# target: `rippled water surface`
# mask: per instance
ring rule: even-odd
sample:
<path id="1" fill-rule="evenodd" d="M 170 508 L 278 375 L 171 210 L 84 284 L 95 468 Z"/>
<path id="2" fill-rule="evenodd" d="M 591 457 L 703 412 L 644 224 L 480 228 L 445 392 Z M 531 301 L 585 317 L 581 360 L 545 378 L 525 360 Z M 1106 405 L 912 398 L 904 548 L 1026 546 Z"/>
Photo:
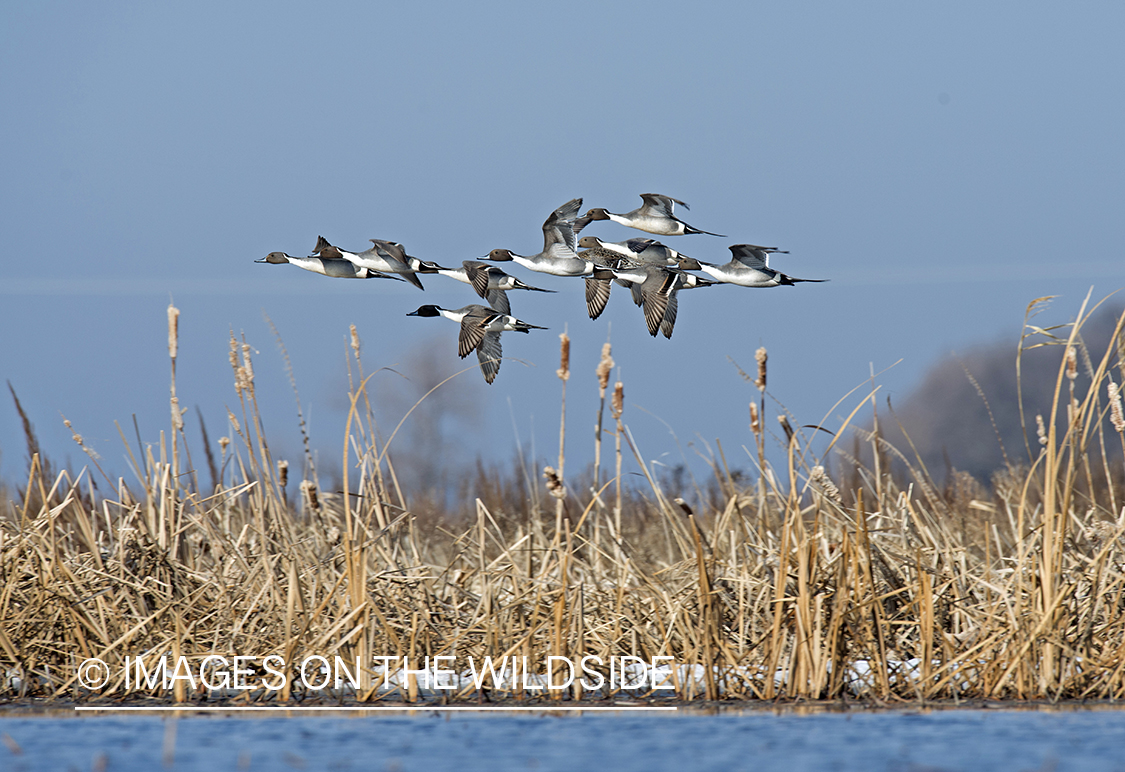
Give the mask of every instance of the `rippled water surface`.
<path id="1" fill-rule="evenodd" d="M 952 710 L 928 712 L 897 712 L 799 715 L 763 713 L 701 715 L 693 713 L 569 715 L 517 714 L 487 715 L 466 714 L 301 716 L 264 718 L 240 716 L 167 717 L 148 715 L 9 716 L 0 719 L 0 770 L 223 770 L 517 770 L 724 770 L 913 770 L 917 772 L 944 770 L 1125 770 L 1125 711 L 1107 710 L 1068 712 Z"/>

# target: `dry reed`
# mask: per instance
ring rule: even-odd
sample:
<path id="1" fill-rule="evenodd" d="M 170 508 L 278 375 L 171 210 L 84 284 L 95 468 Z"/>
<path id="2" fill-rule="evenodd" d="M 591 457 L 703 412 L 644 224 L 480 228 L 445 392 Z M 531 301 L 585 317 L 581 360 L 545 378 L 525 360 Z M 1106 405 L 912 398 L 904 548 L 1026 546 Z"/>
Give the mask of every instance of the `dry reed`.
<path id="1" fill-rule="evenodd" d="M 624 388 L 618 379 L 610 398 L 616 449 L 614 476 L 585 495 L 566 491 L 561 464 L 546 477 L 560 507 L 550 520 L 529 495 L 524 512 L 503 511 L 479 497 L 462 525 L 422 528 L 398 486 L 386 443 L 378 446 L 356 337 L 343 496 L 325 492 L 307 463 L 297 502 L 286 498 L 288 463 L 273 456 L 260 427 L 250 347 L 232 336 L 230 357 L 239 402 L 221 446 L 220 484 L 202 491 L 192 471 L 175 392 L 176 318 L 169 309 L 169 352 L 172 363 L 172 432 L 131 462 L 138 484 L 112 480 L 110 496 L 97 493 L 86 473 L 55 472 L 33 451 L 26 484 L 7 502 L 0 530 L 0 699 L 40 696 L 78 700 L 154 696 L 181 701 L 203 698 L 178 680 L 172 693 L 124 681 L 124 657 L 184 656 L 193 666 L 209 656 L 278 655 L 291 664 L 310 654 L 362 663 L 357 700 L 421 698 L 417 676 L 387 690 L 373 665 L 376 657 L 529 657 L 669 657 L 681 667 L 672 675 L 679 699 L 1120 699 L 1125 690 L 1125 510 L 1120 510 L 1122 460 L 1099 439 L 1107 419 L 1121 433 L 1120 394 L 1122 318 L 1107 352 L 1083 352 L 1080 331 L 1090 313 L 1084 306 L 1065 336 L 1046 340 L 1066 347 L 1052 404 L 1035 406 L 1040 442 L 1029 446 L 1028 462 L 1001 470 L 991 494 L 968 482 L 943 494 L 939 485 L 873 431 L 864 435 L 877 453 L 871 466 L 855 463 L 846 481 L 827 472 L 864 406 L 874 407 L 876 386 L 863 393 L 819 455 L 805 432 L 782 416 L 784 464 L 771 465 L 764 450 L 765 350 L 757 354 L 759 401 L 750 405 L 757 475 L 738 484 L 723 460 L 717 504 L 695 513 L 681 498 L 671 502 L 636 450 L 624 421 Z M 113 677 L 94 694 L 79 687 L 77 663 L 95 657 L 108 662 Z M 290 682 L 284 689 L 247 692 L 244 699 L 286 701 L 303 696 Z M 642 489 L 623 485 L 626 447 L 647 483 Z M 590 515 L 611 483 L 616 488 L 612 519 Z M 596 376 L 603 401 L 613 366 L 607 343 Z M 1077 353 L 1089 356 L 1089 387 L 1076 385 Z M 474 686 L 445 694 L 451 700 L 481 697 Z M 518 699 L 543 697 L 518 685 L 505 693 Z M 1043 341 L 1034 330 L 1021 340 L 1021 351 Z M 568 341 L 564 339 L 560 375 L 565 393 Z M 549 698 L 582 698 L 579 687 Z M 893 475 L 889 458 L 898 457 L 904 474 Z"/>

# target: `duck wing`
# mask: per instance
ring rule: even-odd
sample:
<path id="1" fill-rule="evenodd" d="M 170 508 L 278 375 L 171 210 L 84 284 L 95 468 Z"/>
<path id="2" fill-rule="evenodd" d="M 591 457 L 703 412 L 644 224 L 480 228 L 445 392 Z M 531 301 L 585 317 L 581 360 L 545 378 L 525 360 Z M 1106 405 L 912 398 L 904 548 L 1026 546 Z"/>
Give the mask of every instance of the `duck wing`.
<path id="1" fill-rule="evenodd" d="M 677 290 L 673 290 L 668 299 L 660 329 L 667 339 L 671 338 L 678 311 L 678 297 Z"/>
<path id="2" fill-rule="evenodd" d="M 484 296 L 492 308 L 501 314 L 507 315 L 511 315 L 510 303 L 505 291 L 501 289 L 487 289 Z"/>
<path id="3" fill-rule="evenodd" d="M 368 239 L 374 246 L 368 251 L 381 258 L 389 264 L 391 271 L 402 276 L 407 281 L 423 291 L 425 287 L 409 264 L 409 257 L 400 243 L 376 239 Z"/>
<path id="4" fill-rule="evenodd" d="M 458 354 L 462 359 L 479 346 L 485 338 L 488 332 L 487 328 L 490 322 L 496 317 L 496 313 L 482 307 L 474 306 L 472 310 L 465 314 L 461 321 L 461 328 L 458 341 Z"/>
<path id="5" fill-rule="evenodd" d="M 480 297 L 486 298 L 489 284 L 490 271 L 495 270 L 492 266 L 476 261 L 463 261 L 463 266 L 470 284 Z"/>
<path id="6" fill-rule="evenodd" d="M 645 215 L 652 215 L 670 218 L 674 218 L 674 208 L 677 203 L 685 209 L 690 208 L 687 204 L 679 200 L 660 194 L 645 193 L 640 195 L 644 203 L 640 210 L 640 214 Z"/>
<path id="7" fill-rule="evenodd" d="M 664 246 L 654 239 L 641 237 L 627 239 L 623 244 L 632 252 L 638 254 L 642 253 L 652 245 Z"/>
<path id="8" fill-rule="evenodd" d="M 611 288 L 611 279 L 585 278 L 585 296 L 588 313 L 591 319 L 597 319 L 603 312 L 610 296 Z"/>
<path id="9" fill-rule="evenodd" d="M 481 370 L 487 383 L 492 384 L 500 368 L 502 355 L 501 332 L 489 332 L 484 334 L 477 348 L 477 355 Z"/>
<path id="10" fill-rule="evenodd" d="M 750 268 L 760 270 L 769 268 L 768 262 L 769 256 L 772 252 L 779 251 L 770 248 L 747 244 L 739 244 L 728 247 L 732 251 L 733 260 L 741 263 Z"/>
<path id="11" fill-rule="evenodd" d="M 544 252 L 549 254 L 558 256 L 575 257 L 577 252 L 577 236 L 574 228 L 582 202 L 582 198 L 576 198 L 561 206 L 552 213 L 543 224 L 544 242 Z"/>
<path id="12" fill-rule="evenodd" d="M 671 323 L 665 330 L 665 337 L 671 337 L 670 327 L 674 324 L 676 311 L 675 298 L 675 289 L 678 278 L 675 274 L 667 271 L 650 274 L 650 278 L 645 281 L 641 290 L 643 298 L 643 310 L 650 335 L 655 336 L 663 327 L 670 305 L 672 309 Z"/>

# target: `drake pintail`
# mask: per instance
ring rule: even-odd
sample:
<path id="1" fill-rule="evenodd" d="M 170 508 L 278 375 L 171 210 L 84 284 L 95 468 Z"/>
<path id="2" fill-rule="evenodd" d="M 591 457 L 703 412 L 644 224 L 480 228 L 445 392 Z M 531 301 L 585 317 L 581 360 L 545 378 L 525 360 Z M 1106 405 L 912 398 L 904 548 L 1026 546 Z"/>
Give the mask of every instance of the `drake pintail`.
<path id="1" fill-rule="evenodd" d="M 542 227 L 544 238 L 544 247 L 541 252 L 530 256 L 518 255 L 507 249 L 493 249 L 484 259 L 494 261 L 513 261 L 531 270 L 558 276 L 580 276 L 592 274 L 594 266 L 590 261 L 580 258 L 577 253 L 577 233 L 575 225 L 582 202 L 582 198 L 576 198 L 559 207 L 547 218 Z"/>
<path id="2" fill-rule="evenodd" d="M 617 268 L 607 270 L 616 277 L 632 282 L 634 287 L 638 287 L 642 300 L 642 305 L 648 331 L 654 338 L 660 331 L 666 338 L 671 339 L 678 311 L 678 303 L 677 294 L 679 290 L 713 285 L 715 282 L 675 269 L 645 264 L 623 264 Z"/>
<path id="3" fill-rule="evenodd" d="M 323 257 L 345 259 L 358 266 L 379 272 L 396 274 L 420 289 L 425 289 L 416 273 L 434 272 L 427 267 L 437 268 L 434 264 L 409 256 L 401 244 L 377 239 L 370 239 L 373 247 L 358 253 L 349 252 L 331 244 L 323 236 L 319 236 L 313 253 Z"/>
<path id="4" fill-rule="evenodd" d="M 502 332 L 509 331 L 527 333 L 532 329 L 548 329 L 524 322 L 514 317 L 477 304 L 451 310 L 435 305 L 424 305 L 406 315 L 425 317 L 441 316 L 460 323 L 460 331 L 458 339 L 458 356 L 464 358 L 475 349 L 481 370 L 487 383 L 492 384 L 499 370 L 502 356 L 500 336 Z"/>
<path id="5" fill-rule="evenodd" d="M 355 264 L 345 259 L 314 256 L 301 257 L 289 255 L 284 252 L 271 252 L 264 258 L 253 262 L 258 263 L 282 264 L 289 263 L 309 271 L 333 278 L 380 278 L 402 280 L 395 276 L 383 274 Z"/>
<path id="6" fill-rule="evenodd" d="M 582 218 L 584 222 L 599 220 L 610 220 L 622 225 L 658 235 L 676 235 L 699 234 L 723 236 L 692 227 L 674 215 L 675 204 L 690 209 L 686 203 L 661 194 L 642 193 L 643 206 L 623 214 L 612 213 L 602 208 L 590 209 Z"/>
<path id="7" fill-rule="evenodd" d="M 461 282 L 472 286 L 479 296 L 486 300 L 493 309 L 503 314 L 511 314 L 510 305 L 506 292 L 510 290 L 523 290 L 552 293 L 556 291 L 531 286 L 505 272 L 497 266 L 482 262 L 465 260 L 460 268 L 444 268 L 439 266 L 432 272 L 447 276 Z"/>
<path id="8" fill-rule="evenodd" d="M 679 261 L 679 268 L 686 270 L 697 270 L 706 273 L 718 282 L 748 287 L 764 287 L 789 286 L 804 282 L 824 282 L 829 280 L 819 279 L 805 279 L 793 277 L 769 267 L 769 255 L 776 253 L 788 254 L 786 250 L 747 244 L 737 244 L 729 247 L 732 253 L 732 260 L 725 264 L 712 264 L 689 258 Z"/>

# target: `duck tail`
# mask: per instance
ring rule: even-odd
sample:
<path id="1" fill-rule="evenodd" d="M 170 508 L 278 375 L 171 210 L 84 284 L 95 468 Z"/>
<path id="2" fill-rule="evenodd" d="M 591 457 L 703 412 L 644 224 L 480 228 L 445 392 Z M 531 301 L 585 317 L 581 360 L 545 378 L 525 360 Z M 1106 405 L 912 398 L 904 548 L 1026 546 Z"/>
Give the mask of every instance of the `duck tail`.
<path id="1" fill-rule="evenodd" d="M 798 283 L 820 283 L 830 281 L 827 279 L 806 279 L 793 277 L 783 274 L 779 274 L 781 278 L 780 285 L 785 286 L 792 286 Z"/>
<path id="2" fill-rule="evenodd" d="M 412 271 L 406 274 L 406 272 L 399 274 L 406 281 L 412 284 L 421 290 L 425 289 L 421 281 L 417 276 L 415 272 Z"/>
<path id="3" fill-rule="evenodd" d="M 717 237 L 726 238 L 725 235 L 704 231 L 685 224 L 685 235 L 699 234 L 717 236 Z"/>

